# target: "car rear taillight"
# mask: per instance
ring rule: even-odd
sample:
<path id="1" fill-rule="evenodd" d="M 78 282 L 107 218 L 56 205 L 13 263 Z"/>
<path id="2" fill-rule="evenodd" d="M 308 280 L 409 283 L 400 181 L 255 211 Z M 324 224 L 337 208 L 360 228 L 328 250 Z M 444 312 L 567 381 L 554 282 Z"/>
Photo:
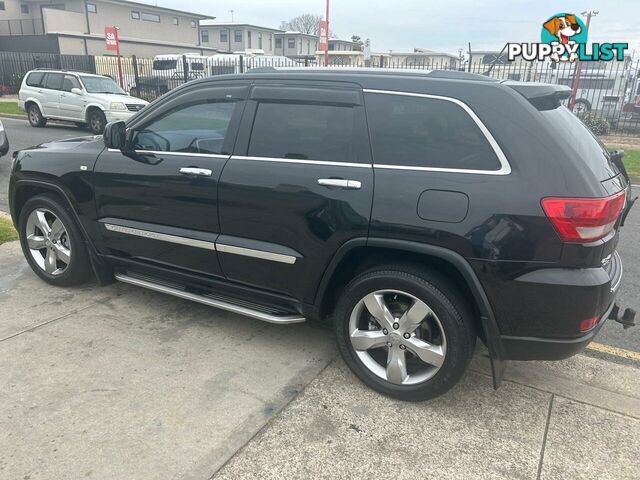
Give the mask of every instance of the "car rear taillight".
<path id="1" fill-rule="evenodd" d="M 597 240 L 606 236 L 614 227 L 616 222 L 623 210 L 625 203 L 626 192 L 622 191 L 612 196 L 600 198 L 572 198 L 550 197 L 544 198 L 541 202 L 543 210 L 554 226 L 562 241 L 583 243 Z"/>

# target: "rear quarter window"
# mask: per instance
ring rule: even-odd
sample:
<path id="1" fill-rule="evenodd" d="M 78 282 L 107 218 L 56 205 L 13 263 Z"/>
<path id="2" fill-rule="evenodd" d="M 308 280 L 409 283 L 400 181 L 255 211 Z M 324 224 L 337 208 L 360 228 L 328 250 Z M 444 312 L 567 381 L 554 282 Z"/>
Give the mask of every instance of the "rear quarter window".
<path id="1" fill-rule="evenodd" d="M 495 171 L 501 169 L 501 164 L 488 140 L 475 122 L 463 108 L 457 104 L 447 100 L 390 94 L 366 93 L 365 102 L 374 160 L 375 164 L 396 166 Z"/>
<path id="2" fill-rule="evenodd" d="M 33 72 L 29 74 L 28 75 L 26 81 L 26 85 L 34 87 L 41 87 L 42 85 L 42 81 L 45 74 L 44 72 Z"/>

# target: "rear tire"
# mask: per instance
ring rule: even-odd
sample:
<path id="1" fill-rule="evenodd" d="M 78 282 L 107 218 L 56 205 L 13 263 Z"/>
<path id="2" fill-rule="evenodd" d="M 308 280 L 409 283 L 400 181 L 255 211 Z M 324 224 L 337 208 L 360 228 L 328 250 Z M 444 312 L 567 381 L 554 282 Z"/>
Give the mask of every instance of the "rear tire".
<path id="1" fill-rule="evenodd" d="M 21 247 L 27 261 L 34 272 L 47 283 L 58 286 L 70 286 L 85 282 L 90 276 L 92 271 L 88 253 L 80 230 L 68 209 L 56 198 L 46 195 L 42 195 L 31 198 L 27 201 L 21 211 L 18 224 Z"/>
<path id="2" fill-rule="evenodd" d="M 29 122 L 32 127 L 40 128 L 45 126 L 47 122 L 47 118 L 44 118 L 39 108 L 36 104 L 31 104 L 28 108 L 27 113 Z"/>
<path id="3" fill-rule="evenodd" d="M 98 135 L 102 134 L 106 125 L 106 118 L 102 110 L 94 109 L 89 113 L 88 118 L 88 122 L 89 128 L 93 134 Z"/>
<path id="4" fill-rule="evenodd" d="M 423 401 L 442 395 L 455 385 L 464 373 L 474 352 L 476 335 L 474 319 L 468 304 L 453 285 L 437 272 L 417 268 L 411 265 L 398 264 L 379 267 L 360 274 L 346 286 L 338 303 L 334 317 L 337 342 L 342 357 L 354 373 L 369 387 L 388 396 L 409 401 Z"/>

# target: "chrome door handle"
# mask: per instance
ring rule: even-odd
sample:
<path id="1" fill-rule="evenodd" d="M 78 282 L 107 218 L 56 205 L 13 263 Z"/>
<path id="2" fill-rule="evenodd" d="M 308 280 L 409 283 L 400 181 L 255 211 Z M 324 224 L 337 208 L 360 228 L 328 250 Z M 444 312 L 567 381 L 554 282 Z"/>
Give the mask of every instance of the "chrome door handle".
<path id="1" fill-rule="evenodd" d="M 188 175 L 207 176 L 211 176 L 212 174 L 212 170 L 208 169 L 191 167 L 182 167 L 184 168 L 180 168 L 179 172 L 182 174 Z"/>
<path id="2" fill-rule="evenodd" d="M 322 186 L 343 188 L 344 189 L 360 189 L 362 185 L 360 181 L 353 180 L 341 179 L 327 178 L 329 179 L 318 179 L 318 184 Z"/>

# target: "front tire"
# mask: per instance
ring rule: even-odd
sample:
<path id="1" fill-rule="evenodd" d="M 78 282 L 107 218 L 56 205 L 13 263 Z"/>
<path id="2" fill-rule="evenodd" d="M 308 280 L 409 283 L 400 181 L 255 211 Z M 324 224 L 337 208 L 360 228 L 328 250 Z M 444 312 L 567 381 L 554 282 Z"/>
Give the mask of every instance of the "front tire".
<path id="1" fill-rule="evenodd" d="M 88 122 L 89 128 L 93 134 L 98 135 L 102 134 L 106 125 L 106 118 L 103 112 L 98 109 L 94 109 L 89 113 L 88 118 Z"/>
<path id="2" fill-rule="evenodd" d="M 391 265 L 370 270 L 353 279 L 345 289 L 336 309 L 335 328 L 339 350 L 346 363 L 363 382 L 380 393 L 403 400 L 418 401 L 432 399 L 445 393 L 456 384 L 465 371 L 474 351 L 476 338 L 473 318 L 469 306 L 454 286 L 437 272 L 418 269 L 409 265 Z"/>
<path id="3" fill-rule="evenodd" d="M 85 282 L 91 274 L 91 267 L 87 250 L 81 233 L 67 208 L 56 199 L 46 195 L 41 195 L 28 200 L 22 209 L 19 218 L 19 229 L 21 246 L 26 259 L 33 271 L 47 283 L 58 286 L 70 286 Z"/>
<path id="4" fill-rule="evenodd" d="M 44 118 L 39 108 L 36 104 L 31 104 L 27 110 L 28 118 L 29 122 L 32 127 L 40 128 L 45 126 L 47 122 L 47 118 Z"/>

